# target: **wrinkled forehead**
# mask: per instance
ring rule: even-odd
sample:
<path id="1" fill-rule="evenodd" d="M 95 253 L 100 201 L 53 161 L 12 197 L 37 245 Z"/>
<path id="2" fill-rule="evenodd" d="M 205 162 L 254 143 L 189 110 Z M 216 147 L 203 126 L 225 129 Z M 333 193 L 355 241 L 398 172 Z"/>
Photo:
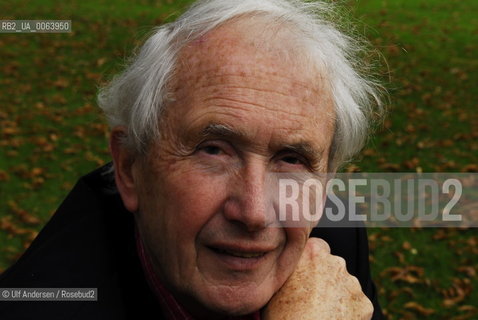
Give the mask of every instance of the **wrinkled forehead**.
<path id="1" fill-rule="evenodd" d="M 249 22 L 240 20 L 217 28 L 186 46 L 180 53 L 175 74 L 171 83 L 170 91 L 174 107 L 169 108 L 167 113 L 174 118 L 185 118 L 186 112 L 200 114 L 210 110 L 206 107 L 219 99 L 227 99 L 229 107 L 244 111 L 245 109 L 237 102 L 248 102 L 250 106 L 256 106 L 256 110 L 248 109 L 248 112 L 261 113 L 264 118 L 264 108 L 274 111 L 267 116 L 275 120 L 281 112 L 299 115 L 306 121 L 314 124 L 311 128 L 326 127 L 328 132 L 332 132 L 335 125 L 335 113 L 327 81 L 300 50 L 294 46 L 292 41 L 286 41 L 292 37 L 292 30 L 283 30 L 278 27 L 267 29 L 262 21 Z M 285 124 L 276 120 L 275 128 Z M 273 127 L 273 123 L 269 121 L 269 127 Z"/>
<path id="2" fill-rule="evenodd" d="M 287 77 L 292 87 L 299 87 L 323 95 L 328 89 L 328 81 L 317 65 L 307 53 L 303 45 L 296 41 L 297 35 L 292 27 L 259 17 L 246 17 L 230 21 L 198 38 L 182 49 L 179 56 L 176 75 L 176 83 L 184 83 L 185 78 L 189 75 L 208 77 L 212 72 L 225 75 L 238 74 L 246 76 L 256 76 Z"/>

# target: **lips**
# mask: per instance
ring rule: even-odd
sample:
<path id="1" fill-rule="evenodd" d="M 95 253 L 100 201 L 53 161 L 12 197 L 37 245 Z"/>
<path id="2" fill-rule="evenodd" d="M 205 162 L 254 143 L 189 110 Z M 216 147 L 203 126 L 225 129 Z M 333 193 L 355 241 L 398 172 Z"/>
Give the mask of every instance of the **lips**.
<path id="1" fill-rule="evenodd" d="M 267 253 L 265 252 L 247 252 L 239 251 L 224 249 L 216 248 L 212 247 L 211 249 L 217 253 L 222 254 L 230 255 L 235 257 L 244 258 L 249 258 L 247 259 L 254 258 L 259 258 L 265 255 Z"/>
<path id="2" fill-rule="evenodd" d="M 218 243 L 210 243 L 206 246 L 213 255 L 206 255 L 211 258 L 213 264 L 218 272 L 228 271 L 239 272 L 243 272 L 247 273 L 256 271 L 270 264 L 274 256 L 272 252 L 275 252 L 277 247 L 268 245 L 261 245 L 253 243 L 225 243 L 222 242 Z"/>
<path id="3" fill-rule="evenodd" d="M 232 256 L 234 257 L 250 259 L 255 258 L 259 258 L 275 250 L 276 247 L 269 245 L 262 245 L 251 243 L 248 244 L 244 243 L 241 244 L 237 243 L 224 243 L 214 243 L 207 245 L 208 248 L 219 254 Z"/>

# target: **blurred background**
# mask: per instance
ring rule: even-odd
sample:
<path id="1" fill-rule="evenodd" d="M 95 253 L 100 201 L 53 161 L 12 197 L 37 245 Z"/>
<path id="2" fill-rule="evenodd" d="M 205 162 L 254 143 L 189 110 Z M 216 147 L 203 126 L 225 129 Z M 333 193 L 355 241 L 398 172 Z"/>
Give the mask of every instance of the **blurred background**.
<path id="1" fill-rule="evenodd" d="M 71 19 L 73 32 L 64 34 L 0 34 L 0 273 L 17 260 L 49 219 L 79 177 L 109 161 L 107 146 L 108 128 L 95 103 L 97 88 L 123 67 L 126 58 L 152 28 L 177 16 L 191 1 L 136 0 L 10 1 L 0 1 L 0 19 Z M 478 93 L 478 0 L 350 0 L 340 1 L 358 26 L 358 31 L 366 36 L 382 54 L 380 76 L 390 95 L 389 115 L 384 124 L 357 159 L 346 167 L 347 171 L 391 172 L 478 172 L 478 128 L 477 103 Z M 372 273 L 379 290 L 381 304 L 388 319 L 478 319 L 478 229 L 369 229 Z"/>

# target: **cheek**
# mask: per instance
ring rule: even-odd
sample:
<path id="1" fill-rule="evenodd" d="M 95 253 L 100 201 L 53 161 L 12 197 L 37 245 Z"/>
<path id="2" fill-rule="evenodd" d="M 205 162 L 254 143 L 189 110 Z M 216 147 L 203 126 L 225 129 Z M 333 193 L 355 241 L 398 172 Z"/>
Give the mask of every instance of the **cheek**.
<path id="1" fill-rule="evenodd" d="M 194 241 L 197 235 L 200 231 L 215 214 L 220 211 L 221 206 L 226 196 L 224 193 L 224 179 L 217 177 L 212 177 L 205 175 L 193 170 L 189 170 L 182 173 L 175 171 L 175 175 L 163 175 L 156 178 L 157 183 L 152 185 L 153 187 L 143 202 L 146 207 L 155 204 L 145 210 L 149 221 L 158 228 L 157 232 L 168 236 L 180 235 L 180 241 L 183 243 Z"/>
<path id="2" fill-rule="evenodd" d="M 177 215 L 185 215 L 185 217 L 193 219 L 206 216 L 211 215 L 218 211 L 221 204 L 225 196 L 224 191 L 224 187 L 225 179 L 218 177 L 213 177 L 206 175 L 200 174 L 194 171 L 190 171 L 186 174 L 182 175 L 178 175 L 171 180 L 166 190 L 167 200 L 170 205 L 178 208 Z"/>
<path id="3" fill-rule="evenodd" d="M 156 176 L 152 179 L 156 183 L 149 183 L 150 188 L 141 199 L 144 210 L 140 210 L 139 223 L 146 242 L 160 269 L 160 273 L 167 275 L 174 283 L 179 284 L 185 279 L 191 279 L 197 262 L 197 248 L 196 244 L 198 236 L 212 218 L 219 212 L 224 196 L 224 188 L 218 188 L 224 183 L 216 179 L 207 178 L 190 170 L 181 174 L 175 174 Z"/>

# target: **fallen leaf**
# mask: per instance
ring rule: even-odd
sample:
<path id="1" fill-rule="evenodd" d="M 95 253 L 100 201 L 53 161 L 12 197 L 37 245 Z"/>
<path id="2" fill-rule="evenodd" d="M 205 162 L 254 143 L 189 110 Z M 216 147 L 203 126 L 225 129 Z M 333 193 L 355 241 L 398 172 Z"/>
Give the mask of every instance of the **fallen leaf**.
<path id="1" fill-rule="evenodd" d="M 0 182 L 7 181 L 8 181 L 10 177 L 9 176 L 5 171 L 1 170 L 0 171 Z"/>
<path id="2" fill-rule="evenodd" d="M 409 302 L 404 305 L 404 306 L 406 309 L 410 309 L 415 311 L 424 316 L 428 316 L 436 312 L 435 311 L 435 310 L 430 308 L 426 308 L 416 302 Z"/>

